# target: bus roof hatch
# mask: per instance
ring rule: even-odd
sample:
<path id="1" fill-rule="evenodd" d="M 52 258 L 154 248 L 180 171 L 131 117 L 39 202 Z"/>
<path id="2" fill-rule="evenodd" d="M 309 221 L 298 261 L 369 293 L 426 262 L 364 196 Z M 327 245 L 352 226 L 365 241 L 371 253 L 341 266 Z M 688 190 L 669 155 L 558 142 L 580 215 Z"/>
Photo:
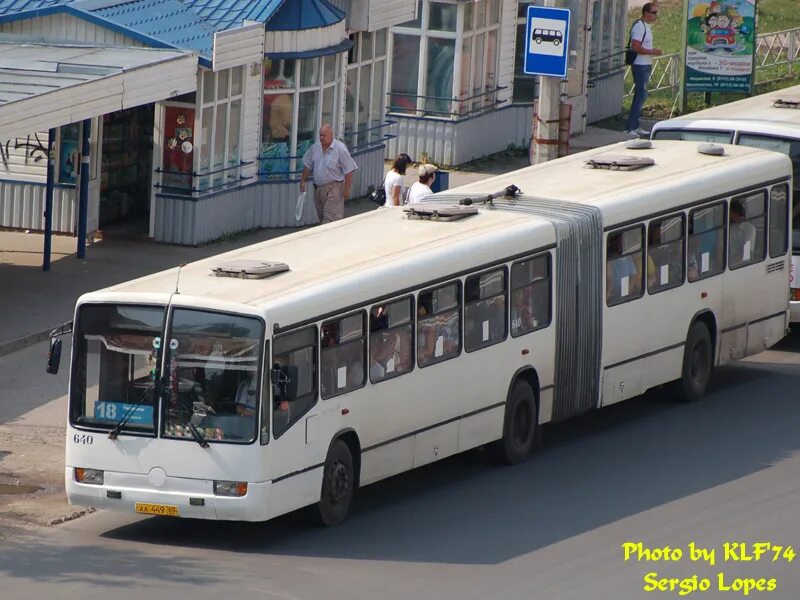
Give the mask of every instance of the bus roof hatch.
<path id="1" fill-rule="evenodd" d="M 458 220 L 478 213 L 478 208 L 474 205 L 458 205 L 442 203 L 430 203 L 422 202 L 422 203 L 406 206 L 402 209 L 409 219 L 448 221 Z"/>
<path id="2" fill-rule="evenodd" d="M 800 98 L 778 98 L 774 101 L 773 106 L 777 108 L 791 108 L 795 109 L 800 108 Z"/>
<path id="3" fill-rule="evenodd" d="M 289 271 L 289 267 L 286 263 L 278 262 L 270 262 L 254 260 L 244 260 L 240 259 L 220 264 L 212 268 L 212 272 L 218 277 L 231 277 L 245 279 L 262 279 L 282 272 Z"/>
<path id="4" fill-rule="evenodd" d="M 655 164 L 654 158 L 616 154 L 601 154 L 585 161 L 586 165 L 596 169 L 627 170 L 632 170 Z"/>

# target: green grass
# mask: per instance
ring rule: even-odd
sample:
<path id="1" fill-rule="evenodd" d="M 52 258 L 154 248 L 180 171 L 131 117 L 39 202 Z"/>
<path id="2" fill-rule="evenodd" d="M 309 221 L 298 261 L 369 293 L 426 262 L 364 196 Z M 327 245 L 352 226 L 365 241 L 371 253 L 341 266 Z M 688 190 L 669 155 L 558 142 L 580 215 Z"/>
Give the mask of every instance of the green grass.
<path id="1" fill-rule="evenodd" d="M 682 51 L 682 39 L 685 7 L 683 0 L 661 0 L 657 22 L 653 25 L 654 45 L 662 49 L 665 55 Z M 800 27 L 799 0 L 759 0 L 757 9 L 758 23 L 757 34 L 767 33 Z M 793 85 L 800 84 L 800 74 L 791 76 L 786 65 L 756 70 L 756 78 L 755 93 L 761 93 Z M 669 89 L 651 94 L 642 112 L 643 117 L 653 119 L 662 119 L 670 117 L 675 106 L 675 99 Z M 687 96 L 688 111 L 692 112 L 707 107 L 704 94 L 692 93 Z M 737 93 L 712 93 L 711 98 L 711 105 L 717 105 L 740 99 L 745 95 Z M 630 9 L 628 17 L 630 24 L 641 16 L 641 8 Z M 627 97 L 623 102 L 623 111 L 626 115 L 632 98 Z M 626 89 L 633 84 L 631 80 L 626 80 Z M 800 72 L 800 63 L 795 68 L 795 73 Z"/>

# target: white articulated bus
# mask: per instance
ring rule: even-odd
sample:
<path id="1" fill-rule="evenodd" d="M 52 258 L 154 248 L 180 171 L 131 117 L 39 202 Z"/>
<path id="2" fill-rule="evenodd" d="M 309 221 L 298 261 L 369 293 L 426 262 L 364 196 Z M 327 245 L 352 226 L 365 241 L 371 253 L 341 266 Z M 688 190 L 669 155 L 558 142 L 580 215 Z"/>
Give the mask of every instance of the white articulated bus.
<path id="1" fill-rule="evenodd" d="M 794 166 L 794 192 L 792 242 L 792 263 L 790 275 L 791 313 L 791 322 L 800 324 L 800 202 L 798 192 L 800 185 L 800 86 L 794 86 L 703 110 L 674 119 L 659 122 L 653 128 L 651 137 L 658 140 L 675 139 L 737 144 L 782 152 L 791 158 Z"/>
<path id="2" fill-rule="evenodd" d="M 787 329 L 791 162 L 779 153 L 726 145 L 722 155 L 699 154 L 682 142 L 655 142 L 652 148 L 631 150 L 619 145 L 575 155 L 447 192 L 414 207 L 381 209 L 257 244 L 80 297 L 74 319 L 65 476 L 68 499 L 75 504 L 129 512 L 197 518 L 260 521 L 312 504 L 325 525 L 344 520 L 356 488 L 483 444 L 500 460 L 514 464 L 528 457 L 540 426 L 635 396 L 655 386 L 675 381 L 676 392 L 691 400 L 704 394 L 713 367 L 763 350 L 781 339 Z M 58 340 L 54 339 L 49 370 L 57 370 Z M 497 188 L 505 191 L 489 203 L 481 203 Z"/>

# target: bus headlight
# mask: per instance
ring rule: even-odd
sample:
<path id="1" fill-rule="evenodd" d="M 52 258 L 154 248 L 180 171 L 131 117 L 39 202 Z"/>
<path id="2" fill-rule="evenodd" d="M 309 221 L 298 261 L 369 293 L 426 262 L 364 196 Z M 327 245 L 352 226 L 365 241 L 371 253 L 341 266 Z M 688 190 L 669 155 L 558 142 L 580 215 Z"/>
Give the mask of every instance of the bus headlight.
<path id="1" fill-rule="evenodd" d="M 221 481 L 214 481 L 214 494 L 218 496 L 239 497 L 245 496 L 247 493 L 248 486 L 247 482 Z"/>
<path id="2" fill-rule="evenodd" d="M 100 470 L 83 468 L 75 468 L 74 472 L 75 480 L 81 483 L 95 485 L 103 485 L 104 481 L 104 471 Z"/>

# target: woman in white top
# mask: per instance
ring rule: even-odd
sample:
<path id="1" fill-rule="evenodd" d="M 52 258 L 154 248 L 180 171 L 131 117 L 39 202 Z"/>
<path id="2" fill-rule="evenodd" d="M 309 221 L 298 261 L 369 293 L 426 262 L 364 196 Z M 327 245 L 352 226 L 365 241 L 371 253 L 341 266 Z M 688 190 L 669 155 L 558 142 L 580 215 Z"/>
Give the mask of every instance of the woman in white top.
<path id="1" fill-rule="evenodd" d="M 414 204 L 426 197 L 433 194 L 431 186 L 435 178 L 435 172 L 439 169 L 435 165 L 429 164 L 421 164 L 418 169 L 418 173 L 419 181 L 414 183 L 409 189 L 408 195 L 407 204 Z"/>
<path id="2" fill-rule="evenodd" d="M 384 187 L 386 195 L 386 201 L 384 206 L 401 206 L 403 203 L 403 185 L 407 167 L 413 162 L 409 155 L 402 153 L 396 157 L 391 170 L 386 174 L 384 182 Z"/>

